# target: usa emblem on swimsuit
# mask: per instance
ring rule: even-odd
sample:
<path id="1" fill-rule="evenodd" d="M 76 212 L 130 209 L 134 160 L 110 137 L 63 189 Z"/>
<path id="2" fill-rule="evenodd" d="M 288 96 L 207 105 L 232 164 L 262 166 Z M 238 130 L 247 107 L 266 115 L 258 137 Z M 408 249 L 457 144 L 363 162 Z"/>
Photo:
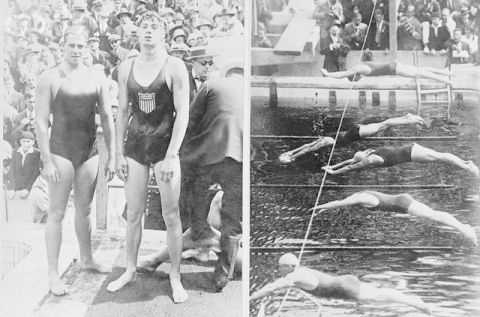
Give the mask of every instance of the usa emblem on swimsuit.
<path id="1" fill-rule="evenodd" d="M 155 93 L 140 93 L 139 91 L 138 95 L 139 99 L 139 109 L 148 114 L 154 110 L 156 106 L 155 101 Z"/>

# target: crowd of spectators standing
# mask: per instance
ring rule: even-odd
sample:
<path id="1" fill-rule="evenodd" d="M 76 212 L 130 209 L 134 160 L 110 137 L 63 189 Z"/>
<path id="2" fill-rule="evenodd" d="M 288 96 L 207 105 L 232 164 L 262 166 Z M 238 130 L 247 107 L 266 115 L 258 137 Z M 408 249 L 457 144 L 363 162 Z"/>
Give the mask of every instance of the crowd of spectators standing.
<path id="1" fill-rule="evenodd" d="M 454 63 L 480 63 L 478 55 L 480 19 L 480 0 L 401 0 L 397 12 L 397 44 L 398 50 L 422 51 L 426 54 L 447 56 L 447 65 Z M 319 0 L 311 2 L 310 9 L 320 28 L 321 45 L 320 52 L 330 59 L 332 54 L 341 58 L 339 63 L 349 50 L 359 50 L 364 49 L 389 51 L 390 47 L 389 1 L 383 0 Z M 292 0 L 256 0 L 257 25 L 254 40 L 254 46 L 261 47 L 273 47 L 267 36 L 269 32 L 269 24 L 272 17 L 272 11 L 293 12 L 298 1 Z M 330 72 L 342 69 L 331 65 Z"/>
<path id="2" fill-rule="evenodd" d="M 117 96 L 118 86 L 116 82 L 120 63 L 139 54 L 136 23 L 142 14 L 148 11 L 157 11 L 166 23 L 168 31 L 166 42 L 168 54 L 182 58 L 185 62 L 191 79 L 191 99 L 213 64 L 212 60 L 195 59 L 194 55 L 204 53 L 212 38 L 239 36 L 243 34 L 243 1 L 229 0 L 8 0 L 6 4 L 6 18 L 4 30 L 4 102 L 2 106 L 4 115 L 2 158 L 4 166 L 4 185 L 9 191 L 10 198 L 14 197 L 16 191 L 21 193 L 19 198 L 26 198 L 34 183 L 38 184 L 43 183 L 39 176 L 40 160 L 35 140 L 35 93 L 37 76 L 46 70 L 56 67 L 63 61 L 62 48 L 65 31 L 72 25 L 80 25 L 84 27 L 89 36 L 88 43 L 83 55 L 83 64 L 105 74 L 109 82 L 112 109 L 114 114 L 118 103 Z M 33 180 L 22 174 L 22 170 L 32 174 Z M 30 163 L 31 152 L 38 162 Z M 29 181 L 19 181 L 20 175 Z M 30 148 L 21 145 L 32 143 Z"/>

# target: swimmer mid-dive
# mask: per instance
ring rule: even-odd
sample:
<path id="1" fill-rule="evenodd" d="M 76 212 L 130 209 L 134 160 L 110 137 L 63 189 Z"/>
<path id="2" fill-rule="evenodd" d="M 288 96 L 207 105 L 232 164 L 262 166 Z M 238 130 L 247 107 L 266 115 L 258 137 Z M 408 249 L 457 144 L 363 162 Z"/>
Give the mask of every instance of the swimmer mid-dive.
<path id="1" fill-rule="evenodd" d="M 336 143 L 336 147 L 341 147 L 368 137 L 373 136 L 387 129 L 395 126 L 406 125 L 424 124 L 423 119 L 419 116 L 413 115 L 409 113 L 404 116 L 395 118 L 391 118 L 379 123 L 372 123 L 364 125 L 357 125 L 346 132 L 340 132 L 339 137 Z M 334 137 L 328 136 L 320 136 L 318 139 L 295 149 L 280 155 L 279 160 L 283 163 L 288 163 L 293 161 L 297 158 L 311 152 L 317 151 L 324 147 L 331 146 L 335 143 Z"/>
<path id="2" fill-rule="evenodd" d="M 371 62 L 371 52 L 365 52 L 362 58 L 362 63 L 353 66 L 345 71 L 329 72 L 325 69 L 321 69 L 322 74 L 326 77 L 339 79 L 343 78 L 347 78 L 351 81 L 357 81 L 363 76 L 367 76 L 371 77 L 376 76 L 397 76 L 415 78 L 432 79 L 444 83 L 448 85 L 452 85 L 452 82 L 449 78 L 449 76 L 455 76 L 455 74 L 445 69 L 442 69 L 430 67 L 417 67 L 393 61 L 389 62 Z"/>
<path id="3" fill-rule="evenodd" d="M 415 143 L 399 147 L 391 147 L 387 146 L 356 152 L 353 158 L 332 166 L 325 166 L 321 168 L 330 174 L 342 174 L 351 170 L 359 170 L 367 168 L 391 166 L 409 162 L 425 163 L 432 162 L 443 162 L 455 166 L 464 170 L 475 176 L 480 176 L 479 168 L 471 161 L 466 161 L 461 159 L 454 154 L 438 152 Z"/>
<path id="4" fill-rule="evenodd" d="M 458 220 L 448 213 L 440 211 L 434 210 L 424 204 L 413 199 L 410 195 L 406 194 L 391 195 L 373 191 L 363 191 L 354 194 L 342 200 L 337 200 L 317 206 L 314 210 L 325 210 L 343 207 L 358 205 L 374 210 L 378 210 L 399 213 L 407 213 L 410 215 L 428 219 L 448 226 L 460 232 L 465 237 L 471 241 L 477 247 L 477 237 L 474 229 L 469 225 L 460 223 Z"/>
<path id="5" fill-rule="evenodd" d="M 352 275 L 345 275 L 335 276 L 305 267 L 299 265 L 299 260 L 293 253 L 286 253 L 279 258 L 279 270 L 282 277 L 273 282 L 268 284 L 250 296 L 250 301 L 257 300 L 270 295 L 276 291 L 290 287 L 294 287 L 307 292 L 317 297 L 322 297 L 369 302 L 375 301 L 401 303 L 414 307 L 428 314 L 432 314 L 427 306 L 419 297 L 411 295 L 407 295 L 395 289 L 387 288 L 378 288 L 369 283 L 362 282 L 356 277 Z"/>

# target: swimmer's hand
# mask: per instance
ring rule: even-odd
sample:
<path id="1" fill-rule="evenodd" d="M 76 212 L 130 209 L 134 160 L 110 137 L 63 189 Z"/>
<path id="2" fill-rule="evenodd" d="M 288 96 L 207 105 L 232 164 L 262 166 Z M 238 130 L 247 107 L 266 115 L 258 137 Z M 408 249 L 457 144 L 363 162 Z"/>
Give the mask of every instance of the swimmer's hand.
<path id="1" fill-rule="evenodd" d="M 53 163 L 54 162 L 46 162 L 48 163 L 44 163 L 43 170 L 42 168 L 41 174 L 45 180 L 46 179 L 49 182 L 54 183 L 59 181 L 59 174 L 57 169 Z"/>
<path id="2" fill-rule="evenodd" d="M 175 172 L 173 172 L 177 169 L 175 168 L 179 163 L 179 159 L 178 155 L 174 154 L 169 154 L 167 153 L 164 160 L 160 162 L 159 170 L 160 172 L 160 177 L 161 181 L 167 182 L 175 176 Z"/>
<path id="3" fill-rule="evenodd" d="M 115 165 L 116 163 L 114 159 L 115 158 L 109 157 L 105 166 L 105 175 L 107 179 L 107 182 L 111 181 L 113 178 L 115 174 Z"/>
<path id="4" fill-rule="evenodd" d="M 116 156 L 115 165 L 115 171 L 117 175 L 121 180 L 125 182 L 128 176 L 128 165 L 126 159 L 124 155 L 118 155 Z"/>

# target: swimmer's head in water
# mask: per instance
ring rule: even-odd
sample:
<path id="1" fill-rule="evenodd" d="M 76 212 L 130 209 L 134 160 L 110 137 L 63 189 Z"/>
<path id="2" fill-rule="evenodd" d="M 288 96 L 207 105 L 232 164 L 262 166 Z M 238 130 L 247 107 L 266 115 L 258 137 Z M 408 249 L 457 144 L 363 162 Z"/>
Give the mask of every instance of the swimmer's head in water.
<path id="1" fill-rule="evenodd" d="M 366 49 L 362 54 L 362 62 L 366 62 L 371 61 L 373 60 L 373 56 L 372 52 L 368 49 Z"/>
<path id="2" fill-rule="evenodd" d="M 288 274 L 292 272 L 295 268 L 295 267 L 299 265 L 299 261 L 297 257 L 294 254 L 290 253 L 286 253 L 280 257 L 278 262 L 280 274 L 283 276 Z"/>
<path id="3" fill-rule="evenodd" d="M 353 159 L 355 163 L 359 162 L 363 159 L 364 159 L 366 155 L 366 151 L 358 151 L 360 152 L 356 152 L 353 158 Z"/>
<path id="4" fill-rule="evenodd" d="M 354 73 L 356 74 L 346 77 L 349 79 L 347 80 L 353 81 L 357 81 L 361 79 L 361 75 L 357 73 Z"/>

